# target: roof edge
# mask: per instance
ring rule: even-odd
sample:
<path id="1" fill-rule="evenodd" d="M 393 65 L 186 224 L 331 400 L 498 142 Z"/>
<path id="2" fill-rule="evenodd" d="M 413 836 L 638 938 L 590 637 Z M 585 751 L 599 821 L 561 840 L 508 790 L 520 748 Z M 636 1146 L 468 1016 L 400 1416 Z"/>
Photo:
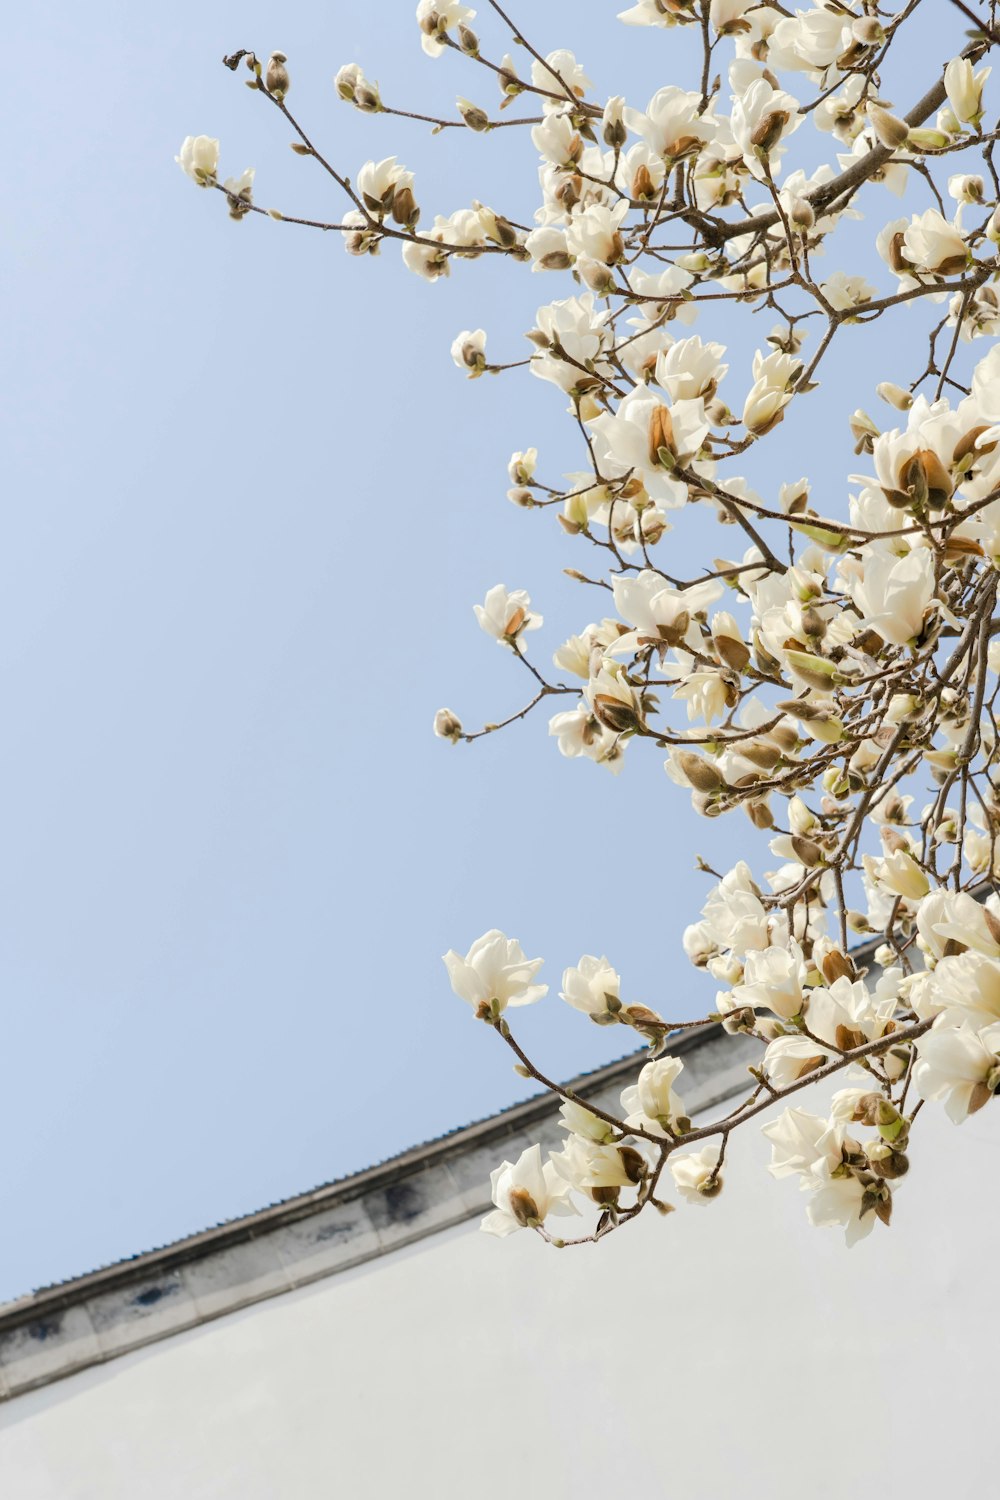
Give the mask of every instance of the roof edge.
<path id="1" fill-rule="evenodd" d="M 485 1146 L 545 1118 L 553 1109 L 552 1095 L 545 1091 L 431 1141 L 411 1147 L 378 1164 L 255 1211 L 65 1281 L 43 1287 L 0 1306 L 0 1335 L 64 1310 L 91 1296 L 123 1290 L 154 1275 L 165 1275 L 212 1254 L 241 1245 L 328 1208 L 338 1206 L 377 1189 L 388 1189 L 420 1167 L 430 1167 L 470 1148 Z M 587 1097 L 613 1084 L 620 1075 L 631 1074 L 646 1050 L 641 1049 L 568 1081 L 564 1087 Z M 724 1034 L 720 1023 L 710 1022 L 672 1036 L 671 1049 L 675 1055 L 691 1051 Z"/>

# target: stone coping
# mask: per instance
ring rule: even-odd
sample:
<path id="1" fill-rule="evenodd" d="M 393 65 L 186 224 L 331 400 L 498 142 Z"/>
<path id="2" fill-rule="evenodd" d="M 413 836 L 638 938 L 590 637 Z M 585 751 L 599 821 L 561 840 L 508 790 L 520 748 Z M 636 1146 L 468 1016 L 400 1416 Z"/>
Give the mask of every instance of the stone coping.
<path id="1" fill-rule="evenodd" d="M 553 1148 L 562 1140 L 556 1100 L 545 1093 L 353 1175 L 157 1249 L 36 1292 L 0 1307 L 0 1400 L 8 1399 L 236 1310 L 335 1274 L 482 1214 L 490 1207 L 489 1173 L 502 1157 L 515 1157 L 535 1140 Z M 717 1023 L 671 1037 L 670 1051 L 685 1058 L 684 1099 L 693 1117 L 748 1087 L 747 1065 L 760 1057 L 760 1045 L 747 1037 L 726 1035 Z M 633 1077 L 643 1055 L 640 1051 L 572 1081 L 570 1088 L 602 1107 L 617 1108 L 620 1087 Z"/>

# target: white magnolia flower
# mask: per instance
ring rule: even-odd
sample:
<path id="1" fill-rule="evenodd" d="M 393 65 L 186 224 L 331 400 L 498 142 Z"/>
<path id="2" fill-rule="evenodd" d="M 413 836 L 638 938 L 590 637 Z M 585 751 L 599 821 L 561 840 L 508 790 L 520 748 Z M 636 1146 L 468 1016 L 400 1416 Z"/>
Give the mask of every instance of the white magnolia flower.
<path id="1" fill-rule="evenodd" d="M 834 1047 L 850 1048 L 882 1036 L 891 1022 L 897 1007 L 897 997 L 891 985 L 887 991 L 869 990 L 863 980 L 853 981 L 844 974 L 827 987 L 817 987 L 810 992 L 806 1017 L 810 1033 Z"/>
<path id="2" fill-rule="evenodd" d="M 391 212 L 396 193 L 404 189 L 412 189 L 414 179 L 413 174 L 400 164 L 394 155 L 377 162 L 370 160 L 359 169 L 356 180 L 356 190 L 371 213 L 380 216 Z"/>
<path id="3" fill-rule="evenodd" d="M 562 672 L 569 672 L 585 681 L 589 680 L 595 652 L 603 653 L 613 641 L 618 639 L 620 632 L 617 622 L 605 621 L 602 626 L 588 625 L 581 634 L 572 636 L 553 653 L 553 662 Z M 604 628 L 611 625 L 610 633 Z"/>
<path id="4" fill-rule="evenodd" d="M 980 1032 L 967 1025 L 953 1026 L 943 1016 L 931 1030 L 916 1042 L 917 1058 L 913 1068 L 914 1082 L 922 1097 L 929 1100 L 945 1099 L 945 1110 L 951 1120 L 958 1124 L 985 1105 L 1000 1083 L 1000 1026 L 993 1025 Z"/>
<path id="5" fill-rule="evenodd" d="M 607 100 L 602 116 L 602 138 L 605 144 L 613 148 L 619 148 L 624 144 L 627 132 L 624 122 L 623 113 L 625 101 L 623 96 L 613 96 Z"/>
<path id="6" fill-rule="evenodd" d="M 876 885 L 910 901 L 918 901 L 928 894 L 930 880 L 906 849 L 897 849 L 881 858 L 863 854 L 863 864 L 867 877 Z"/>
<path id="7" fill-rule="evenodd" d="M 484 330 L 480 329 L 474 331 L 464 330 L 457 335 L 451 346 L 451 357 L 458 368 L 465 370 L 469 378 L 476 378 L 482 374 L 486 367 L 486 358 L 485 354 L 486 334 Z"/>
<path id="8" fill-rule="evenodd" d="M 662 3 L 662 0 L 639 0 L 636 4 L 624 11 L 618 13 L 618 19 L 628 26 L 651 26 L 664 27 L 676 25 L 679 18 L 677 14 Z"/>
<path id="9" fill-rule="evenodd" d="M 845 1129 L 842 1122 L 828 1120 L 798 1108 L 788 1108 L 777 1119 L 763 1126 L 761 1131 L 771 1142 L 772 1158 L 769 1170 L 776 1179 L 795 1175 L 811 1176 L 819 1168 L 832 1170 L 841 1163 Z"/>
<path id="10" fill-rule="evenodd" d="M 785 91 L 774 88 L 764 77 L 759 77 L 734 98 L 731 125 L 733 137 L 747 167 L 753 176 L 764 182 L 769 172 L 772 177 L 776 175 L 776 165 L 784 150 L 783 141 L 802 124 L 798 101 Z"/>
<path id="11" fill-rule="evenodd" d="M 421 228 L 420 240 L 407 240 L 402 247 L 402 259 L 407 268 L 431 282 L 449 274 L 451 253 L 462 254 L 466 249 L 473 250 L 486 242 L 482 219 L 478 211 L 464 208 L 446 217 L 437 215 L 431 228 L 426 230 Z"/>
<path id="12" fill-rule="evenodd" d="M 949 102 L 957 120 L 967 124 L 977 124 L 982 115 L 982 93 L 985 82 L 992 70 L 988 67 L 975 72 L 970 59 L 958 57 L 950 61 L 945 70 L 944 80 Z"/>
<path id="13" fill-rule="evenodd" d="M 687 639 L 694 650 L 701 647 L 700 633 L 693 623 L 722 594 L 722 585 L 716 580 L 694 585 L 689 589 L 677 590 L 652 570 L 644 570 L 634 577 L 615 575 L 612 586 L 615 605 L 621 615 L 633 628 L 610 646 L 610 652 L 628 654 L 648 644 L 677 646 Z"/>
<path id="14" fill-rule="evenodd" d="M 719 35 L 746 33 L 750 28 L 750 22 L 745 19 L 746 12 L 755 6 L 756 0 L 711 0 L 710 9 L 710 21 L 712 26 Z"/>
<path id="15" fill-rule="evenodd" d="M 540 1145 L 535 1144 L 524 1151 L 515 1164 L 505 1161 L 491 1173 L 492 1199 L 497 1208 L 483 1219 L 481 1229 L 502 1238 L 522 1228 L 535 1227 L 551 1215 L 575 1214 L 577 1210 L 570 1201 L 571 1186 L 558 1172 L 550 1160 L 542 1165 Z"/>
<path id="16" fill-rule="evenodd" d="M 669 85 L 661 89 L 654 95 L 645 112 L 626 107 L 623 113 L 627 128 L 646 142 L 650 149 L 662 158 L 672 161 L 697 153 L 704 143 L 712 140 L 719 128 L 710 109 L 701 113 L 701 94 Z"/>
<path id="17" fill-rule="evenodd" d="M 464 959 L 452 949 L 443 957 L 453 991 L 486 1019 L 494 1018 L 509 1006 L 515 1007 L 535 1003 L 547 993 L 548 985 L 536 985 L 531 982 L 544 961 L 540 958 L 527 960 L 518 940 L 507 938 L 500 930 L 493 929 L 475 941 Z"/>
<path id="18" fill-rule="evenodd" d="M 796 943 L 788 949 L 770 948 L 749 952 L 745 958 L 743 982 L 733 989 L 733 1000 L 736 1005 L 768 1009 L 786 1021 L 801 1013 L 803 1007 L 802 962 L 801 951 Z"/>
<path id="19" fill-rule="evenodd" d="M 419 0 L 416 11 L 416 18 L 421 31 L 421 44 L 425 53 L 432 57 L 440 56 L 447 44 L 446 38 L 452 29 L 471 20 L 476 14 L 475 10 L 453 0 Z"/>
<path id="20" fill-rule="evenodd" d="M 626 1123 L 662 1135 L 675 1130 L 677 1122 L 686 1118 L 683 1102 L 673 1089 L 673 1085 L 683 1068 L 683 1059 L 667 1056 L 646 1064 L 639 1073 L 637 1082 L 622 1091 L 621 1104 Z"/>
<path id="21" fill-rule="evenodd" d="M 768 948 L 770 940 L 768 916 L 747 864 L 741 860 L 713 890 L 702 910 L 704 935 L 719 949 L 730 949 L 735 955 L 742 956 L 754 950 Z"/>
<path id="22" fill-rule="evenodd" d="M 565 232 L 554 226 L 542 226 L 528 234 L 524 243 L 533 263 L 532 269 L 536 271 L 555 270 L 565 270 L 572 262 L 572 257 Z"/>
<path id="23" fill-rule="evenodd" d="M 226 193 L 233 197 L 249 202 L 255 175 L 255 168 L 247 168 L 237 177 L 230 177 L 224 180 L 223 186 Z"/>
<path id="24" fill-rule="evenodd" d="M 840 311 L 862 306 L 876 297 L 876 289 L 863 276 L 849 275 L 841 271 L 837 271 L 821 284 L 821 290 L 831 306 Z"/>
<path id="25" fill-rule="evenodd" d="M 1000 932 L 995 915 L 991 911 L 992 923 L 987 916 L 987 908 L 968 894 L 939 890 L 930 892 L 920 903 L 916 916 L 919 945 L 932 961 L 943 959 L 948 943 L 957 944 L 992 958 L 1000 957 Z"/>
<path id="26" fill-rule="evenodd" d="M 677 342 L 659 355 L 656 362 L 655 380 L 666 389 L 673 402 L 703 398 L 707 399 L 714 395 L 718 385 L 730 368 L 721 362 L 726 347 L 717 343 L 704 344 L 698 335 Z"/>
<path id="27" fill-rule="evenodd" d="M 718 1171 L 720 1149 L 717 1143 L 709 1143 L 700 1152 L 672 1155 L 669 1159 L 669 1166 L 678 1190 L 686 1201 L 701 1205 L 708 1203 L 722 1190 L 723 1180 Z"/>
<path id="28" fill-rule="evenodd" d="M 773 1086 L 779 1090 L 785 1088 L 807 1074 L 831 1061 L 831 1054 L 819 1043 L 806 1036 L 790 1035 L 779 1037 L 769 1043 L 764 1056 L 764 1068 Z"/>
<path id="29" fill-rule="evenodd" d="M 623 1152 L 615 1144 L 596 1142 L 571 1134 L 562 1151 L 549 1157 L 552 1167 L 577 1191 L 591 1193 L 596 1190 L 627 1188 L 635 1186 L 641 1159 L 630 1147 Z M 597 1201 L 607 1201 L 599 1196 Z"/>
<path id="30" fill-rule="evenodd" d="M 921 215 L 914 215 L 902 236 L 902 253 L 909 265 L 921 272 L 943 276 L 952 275 L 964 270 L 970 258 L 969 251 L 961 232 L 935 209 L 928 209 Z"/>
<path id="31" fill-rule="evenodd" d="M 850 582 L 849 591 L 866 627 L 873 629 L 885 640 L 901 647 L 920 635 L 935 592 L 935 558 L 928 548 L 916 547 L 901 559 L 890 552 L 870 551 L 865 554 L 863 572 Z"/>
<path id="32" fill-rule="evenodd" d="M 567 227 L 565 237 L 567 251 L 575 258 L 584 257 L 609 266 L 622 258 L 625 251 L 621 233 L 621 225 L 629 209 L 629 204 L 623 200 L 612 209 L 600 204 L 592 205 L 579 214 L 575 214 Z"/>
<path id="33" fill-rule="evenodd" d="M 606 1121 L 601 1119 L 586 1107 L 570 1099 L 562 1103 L 559 1112 L 563 1128 L 588 1140 L 600 1143 L 606 1143 L 614 1137 L 613 1127 Z"/>
<path id="34" fill-rule="evenodd" d="M 583 150 L 583 142 L 570 114 L 548 114 L 542 123 L 533 127 L 531 133 L 532 142 L 539 154 L 548 162 L 560 168 L 572 170 L 580 161 Z"/>
<path id="35" fill-rule="evenodd" d="M 368 79 L 359 65 L 355 63 L 347 63 L 340 68 L 334 78 L 334 84 L 340 98 L 353 104 L 363 112 L 376 112 L 382 107 L 377 85 Z"/>
<path id="36" fill-rule="evenodd" d="M 797 70 L 805 73 L 819 83 L 828 68 L 850 47 L 852 41 L 851 28 L 852 12 L 839 6 L 830 7 L 818 4 L 776 23 L 769 39 L 768 62 L 780 70 Z"/>
<path id="37" fill-rule="evenodd" d="M 876 1213 L 871 1209 L 864 1213 L 866 1185 L 851 1173 L 840 1177 L 827 1177 L 821 1181 L 809 1199 L 806 1212 L 810 1222 L 819 1227 L 843 1225 L 848 1248 L 869 1234 L 876 1223 Z"/>
<path id="38" fill-rule="evenodd" d="M 947 1020 L 957 1026 L 966 1020 L 978 1029 L 1000 1022 L 1000 962 L 981 953 L 967 952 L 962 954 L 942 958 L 934 971 L 934 986 L 938 1002 L 945 1008 Z"/>
<path id="39" fill-rule="evenodd" d="M 508 591 L 503 584 L 498 584 L 489 590 L 482 605 L 473 606 L 479 626 L 499 643 L 519 652 L 522 648 L 520 638 L 526 632 L 539 628 L 543 622 L 543 617 L 530 611 L 530 597 L 525 590 Z"/>
<path id="40" fill-rule="evenodd" d="M 751 388 L 744 405 L 742 416 L 742 420 L 748 432 L 755 436 L 763 436 L 782 420 L 784 409 L 790 402 L 793 393 L 770 386 L 764 381 L 757 381 Z"/>
<path id="41" fill-rule="evenodd" d="M 573 53 L 567 49 L 556 49 L 548 54 L 543 62 L 535 58 L 531 66 L 531 82 L 537 88 L 561 95 L 560 99 L 545 102 L 547 106 L 554 109 L 563 107 L 567 90 L 577 98 L 582 98 L 592 83 Z"/>
<path id="42" fill-rule="evenodd" d="M 605 957 L 598 958 L 592 955 L 583 955 L 576 966 L 568 968 L 563 972 L 561 998 L 574 1008 L 588 1015 L 602 1017 L 620 1006 L 620 978 Z"/>
<path id="43" fill-rule="evenodd" d="M 602 723 L 585 704 L 574 709 L 556 714 L 549 721 L 549 735 L 557 738 L 559 752 L 569 758 L 584 757 L 604 766 L 617 776 L 624 764 L 623 753 L 624 742 L 618 733 Z"/>
<path id="44" fill-rule="evenodd" d="M 206 187 L 215 177 L 218 165 L 220 144 L 218 139 L 201 136 L 186 136 L 175 160 L 186 174 L 199 186 Z"/>
<path id="45" fill-rule="evenodd" d="M 436 712 L 433 723 L 434 732 L 436 736 L 457 743 L 463 734 L 463 726 L 457 716 L 450 710 L 445 707 Z"/>
<path id="46" fill-rule="evenodd" d="M 595 382 L 589 370 L 600 371 L 602 356 L 612 340 L 607 324 L 608 312 L 597 309 L 592 293 L 557 301 L 538 309 L 532 339 L 541 351 L 531 357 L 531 374 L 555 384 L 568 393 L 589 389 Z"/>
<path id="47" fill-rule="evenodd" d="M 674 690 L 672 697 L 686 701 L 688 721 L 703 721 L 707 726 L 723 715 L 733 702 L 730 693 L 730 686 L 725 670 L 714 666 L 701 668 L 695 667 L 695 659 L 683 650 L 676 650 L 675 661 L 664 663 L 663 676 L 677 681 L 678 685 Z"/>
<path id="48" fill-rule="evenodd" d="M 593 713 L 604 726 L 617 734 L 633 734 L 644 720 L 638 693 L 626 679 L 622 667 L 606 658 L 599 671 L 592 677 L 583 691 Z"/>
<path id="49" fill-rule="evenodd" d="M 709 430 L 703 400 L 679 401 L 668 406 L 640 386 L 624 397 L 616 412 L 604 412 L 590 423 L 596 452 L 604 473 L 613 476 L 635 471 L 640 472 L 650 498 L 667 508 L 674 508 L 685 503 L 688 492 L 683 482 L 672 476 L 674 467 L 687 465 L 696 457 Z"/>
<path id="50" fill-rule="evenodd" d="M 958 203 L 975 204 L 984 202 L 985 180 L 981 175 L 964 173 L 951 175 L 948 179 L 948 192 Z"/>
<path id="51" fill-rule="evenodd" d="M 528 449 L 512 453 L 508 466 L 508 475 L 512 484 L 517 485 L 528 485 L 533 478 L 537 464 L 538 452 L 537 448 L 532 447 Z"/>

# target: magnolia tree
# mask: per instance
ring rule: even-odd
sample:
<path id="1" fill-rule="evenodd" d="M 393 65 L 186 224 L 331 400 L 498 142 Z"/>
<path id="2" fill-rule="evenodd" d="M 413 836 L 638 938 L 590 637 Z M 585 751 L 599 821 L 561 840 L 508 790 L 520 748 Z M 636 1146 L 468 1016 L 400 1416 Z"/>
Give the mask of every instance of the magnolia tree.
<path id="1" fill-rule="evenodd" d="M 253 202 L 253 171 L 220 180 L 216 139 L 189 136 L 177 160 L 195 184 L 219 192 L 233 219 L 257 215 L 338 232 L 352 257 L 399 247 L 406 266 L 429 281 L 451 274 L 454 262 L 499 256 L 543 274 L 557 295 L 537 310 L 527 369 L 564 392 L 583 467 L 568 477 L 539 472 L 535 448 L 512 454 L 508 497 L 520 508 L 552 509 L 582 564 L 566 571 L 593 592 L 592 619 L 554 652 L 554 671 L 532 658 L 529 637 L 542 623 L 525 591 L 497 584 L 474 610 L 481 626 L 531 678 L 529 702 L 505 724 L 557 707 L 547 726 L 564 756 L 589 758 L 598 778 L 651 751 L 706 818 L 743 813 L 780 868 L 764 876 L 742 861 L 721 874 L 683 948 L 720 986 L 712 1015 L 682 1023 L 629 1000 L 609 959 L 588 954 L 563 973 L 561 999 L 596 1025 L 632 1027 L 649 1054 L 612 1114 L 543 1076 L 515 1038 L 506 1013 L 547 993 L 517 941 L 495 930 L 444 959 L 453 989 L 517 1056 L 517 1070 L 559 1095 L 567 1142 L 544 1162 L 538 1145 L 493 1173 L 494 1209 L 483 1226 L 500 1236 L 527 1227 L 558 1247 L 596 1240 L 663 1200 L 668 1172 L 682 1201 L 705 1206 L 720 1194 L 731 1133 L 767 1111 L 775 1177 L 797 1177 L 813 1224 L 844 1226 L 849 1244 L 889 1220 L 923 1101 L 937 1101 L 959 1123 L 1000 1092 L 1000 902 L 993 890 L 1000 825 L 995 604 L 1000 561 L 1000 272 L 1000 191 L 984 61 L 1000 39 L 993 17 L 952 0 L 971 25 L 961 55 L 926 59 L 911 98 L 889 101 L 882 80 L 919 1 L 819 0 L 794 13 L 776 0 L 640 0 L 617 19 L 656 31 L 690 27 L 701 57 L 692 77 L 663 85 L 647 102 L 597 98 L 572 51 L 541 54 L 495 0 L 486 1 L 495 50 L 470 28 L 475 12 L 453 0 L 420 0 L 416 18 L 425 54 L 463 54 L 471 77 L 500 90 L 494 110 L 460 97 L 453 119 L 398 109 L 354 63 L 333 81 L 346 108 L 427 121 L 439 131 L 528 130 L 539 158 L 539 203 L 531 225 L 477 201 L 427 222 L 413 174 L 394 156 L 349 171 L 323 154 L 289 106 L 288 58 L 240 51 L 224 60 L 294 132 L 293 149 L 336 183 L 345 207 L 335 223 L 304 219 Z M 925 318 L 929 354 L 908 385 L 881 382 L 888 418 L 825 409 L 815 393 L 832 347 L 870 321 Z M 804 400 L 818 431 L 849 421 L 863 474 L 841 476 L 842 501 L 815 505 L 807 477 L 759 495 L 741 474 L 744 456 L 768 443 L 780 462 L 785 413 Z M 722 1118 L 691 1123 L 671 1042 L 681 1026 L 716 1023 L 762 1043 L 747 1098 Z M 694 508 L 727 527 L 720 555 L 689 577 L 676 575 L 676 534 Z M 747 368 L 729 368 L 724 346 L 692 331 L 763 310 L 771 326 Z M 836 235 L 864 194 L 878 285 L 837 268 Z M 470 379 L 494 370 L 483 329 L 459 332 L 451 355 Z M 469 731 L 445 708 L 433 725 L 444 740 L 472 742 L 503 724 Z M 811 132 L 812 169 L 782 170 L 791 136 Z M 897 218 L 890 201 L 908 182 L 923 200 L 920 211 Z M 571 1238 L 552 1219 L 587 1214 Z M 820 1114 L 798 1097 L 819 1084 Z"/>

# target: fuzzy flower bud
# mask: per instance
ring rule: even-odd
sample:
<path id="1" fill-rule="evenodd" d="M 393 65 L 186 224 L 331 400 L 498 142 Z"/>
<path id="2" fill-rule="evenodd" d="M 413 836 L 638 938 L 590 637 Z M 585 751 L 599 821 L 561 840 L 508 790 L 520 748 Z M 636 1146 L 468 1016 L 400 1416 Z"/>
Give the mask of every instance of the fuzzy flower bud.
<path id="1" fill-rule="evenodd" d="M 876 388 L 876 394 L 882 399 L 899 411 L 907 411 L 913 404 L 913 397 L 912 393 L 890 381 L 879 382 Z"/>
<path id="2" fill-rule="evenodd" d="M 456 743 L 463 737 L 463 726 L 457 716 L 450 709 L 443 708 L 438 710 L 434 717 L 433 728 L 436 736 Z"/>
<path id="3" fill-rule="evenodd" d="M 909 134 L 909 128 L 905 121 L 893 115 L 876 104 L 869 104 L 867 112 L 869 121 L 880 144 L 890 150 L 898 149 L 906 144 Z"/>

